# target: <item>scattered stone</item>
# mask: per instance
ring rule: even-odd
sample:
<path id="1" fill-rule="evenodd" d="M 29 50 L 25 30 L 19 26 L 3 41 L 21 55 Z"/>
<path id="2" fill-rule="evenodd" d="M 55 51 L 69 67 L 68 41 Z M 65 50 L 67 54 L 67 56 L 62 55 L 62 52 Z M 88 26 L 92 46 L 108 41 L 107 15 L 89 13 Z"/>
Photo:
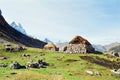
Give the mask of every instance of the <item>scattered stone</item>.
<path id="1" fill-rule="evenodd" d="M 112 52 L 112 54 L 113 56 L 120 57 L 120 54 L 117 52 Z"/>
<path id="2" fill-rule="evenodd" d="M 8 59 L 6 57 L 0 57 L 0 60 Z"/>
<path id="3" fill-rule="evenodd" d="M 22 54 L 22 57 L 30 57 L 30 54 L 24 54 L 26 53 Z"/>
<path id="4" fill-rule="evenodd" d="M 90 75 L 93 75 L 94 73 L 94 72 L 90 70 L 86 70 L 85 72 Z"/>
<path id="5" fill-rule="evenodd" d="M 39 52 L 40 56 L 45 56 L 45 53 L 40 53 Z"/>
<path id="6" fill-rule="evenodd" d="M 16 45 L 12 46 L 11 43 L 6 43 L 4 44 L 5 48 L 6 51 L 10 51 L 17 52 L 25 50 L 25 48 L 20 45 Z"/>
<path id="7" fill-rule="evenodd" d="M 31 61 L 27 63 L 26 68 L 30 68 L 28 67 L 35 68 L 47 68 L 45 67 L 49 65 L 49 64 L 42 60 L 38 60 L 38 62 L 35 62 Z"/>
<path id="8" fill-rule="evenodd" d="M 7 65 L 5 64 L 0 64 L 0 67 L 7 67 Z"/>
<path id="9" fill-rule="evenodd" d="M 13 62 L 10 66 L 11 69 L 20 69 L 21 67 L 21 66 L 17 61 L 13 61 Z"/>
<path id="10" fill-rule="evenodd" d="M 94 71 L 94 74 L 98 76 L 102 76 L 102 74 L 100 72 L 96 71 Z"/>
<path id="11" fill-rule="evenodd" d="M 112 70 L 110 71 L 116 74 L 120 75 L 120 69 L 113 69 L 115 70 Z"/>
<path id="12" fill-rule="evenodd" d="M 6 52 L 7 51 L 11 51 L 13 49 L 10 43 L 5 43 L 4 45 L 5 47 Z"/>
<path id="13" fill-rule="evenodd" d="M 19 52 L 24 50 L 24 48 L 22 46 L 18 45 L 16 46 L 14 46 L 12 51 L 15 52 Z"/>
<path id="14" fill-rule="evenodd" d="M 90 75 L 102 76 L 100 72 L 91 70 L 86 70 L 85 72 Z"/>

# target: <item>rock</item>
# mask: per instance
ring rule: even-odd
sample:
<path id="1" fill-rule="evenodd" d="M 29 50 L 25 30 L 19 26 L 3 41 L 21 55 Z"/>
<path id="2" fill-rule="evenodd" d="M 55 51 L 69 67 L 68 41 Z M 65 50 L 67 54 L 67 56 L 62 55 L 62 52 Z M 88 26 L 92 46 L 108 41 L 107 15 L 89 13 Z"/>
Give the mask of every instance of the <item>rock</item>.
<path id="1" fill-rule="evenodd" d="M 29 67 L 34 68 L 44 68 L 49 65 L 49 64 L 41 60 L 38 60 L 38 62 L 28 62 L 26 66 L 27 69 Z"/>
<path id="2" fill-rule="evenodd" d="M 24 54 L 26 53 L 22 54 L 22 57 L 30 57 L 30 54 Z"/>
<path id="3" fill-rule="evenodd" d="M 112 70 L 110 71 L 116 74 L 120 75 L 120 69 L 113 69 L 115 70 Z"/>
<path id="4" fill-rule="evenodd" d="M 24 49 L 22 46 L 18 45 L 16 46 L 14 46 L 12 51 L 17 52 L 23 51 Z"/>
<path id="5" fill-rule="evenodd" d="M 0 60 L 8 59 L 6 57 L 0 57 Z"/>
<path id="6" fill-rule="evenodd" d="M 11 69 L 20 69 L 21 67 L 21 66 L 17 61 L 13 61 L 13 62 L 10 66 Z"/>
<path id="7" fill-rule="evenodd" d="M 86 70 L 85 72 L 90 75 L 93 75 L 94 73 L 94 72 L 90 70 Z"/>
<path id="8" fill-rule="evenodd" d="M 7 65 L 5 64 L 0 64 L 0 67 L 7 67 Z"/>
<path id="9" fill-rule="evenodd" d="M 6 52 L 7 51 L 9 51 L 13 50 L 13 49 L 10 43 L 6 43 L 4 44 Z"/>
<path id="10" fill-rule="evenodd" d="M 113 56 L 120 57 L 120 54 L 117 52 L 112 52 L 112 54 Z"/>
<path id="11" fill-rule="evenodd" d="M 10 43 L 6 43 L 4 44 L 5 48 L 6 51 L 10 51 L 17 52 L 25 50 L 25 48 L 23 48 L 23 47 L 19 45 L 14 45 L 13 47 Z"/>
<path id="12" fill-rule="evenodd" d="M 85 72 L 90 75 L 102 76 L 100 72 L 91 70 L 86 70 Z"/>

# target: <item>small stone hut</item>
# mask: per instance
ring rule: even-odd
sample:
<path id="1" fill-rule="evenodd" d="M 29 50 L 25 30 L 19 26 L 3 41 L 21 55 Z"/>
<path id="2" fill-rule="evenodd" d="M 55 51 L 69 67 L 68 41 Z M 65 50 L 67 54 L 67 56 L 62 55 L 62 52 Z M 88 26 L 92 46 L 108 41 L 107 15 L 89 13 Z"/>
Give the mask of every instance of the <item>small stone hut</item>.
<path id="1" fill-rule="evenodd" d="M 47 44 L 44 46 L 44 49 L 50 50 L 57 51 L 57 48 L 55 44 L 51 42 Z"/>
<path id="2" fill-rule="evenodd" d="M 95 52 L 95 50 L 90 43 L 90 42 L 87 41 L 87 40 L 80 36 L 75 36 L 69 43 L 67 46 L 66 45 L 64 51 L 68 53 L 91 53 Z"/>

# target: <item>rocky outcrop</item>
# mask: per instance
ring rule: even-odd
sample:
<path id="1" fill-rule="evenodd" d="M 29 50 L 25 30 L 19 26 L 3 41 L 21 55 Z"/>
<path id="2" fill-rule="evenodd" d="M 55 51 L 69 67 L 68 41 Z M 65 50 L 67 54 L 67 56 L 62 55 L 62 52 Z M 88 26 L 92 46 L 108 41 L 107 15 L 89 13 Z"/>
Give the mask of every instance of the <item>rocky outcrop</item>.
<path id="1" fill-rule="evenodd" d="M 68 53 L 91 53 L 95 52 L 95 50 L 89 42 L 85 39 L 80 36 L 77 36 L 71 40 L 67 46 L 65 46 L 63 50 L 67 52 Z"/>

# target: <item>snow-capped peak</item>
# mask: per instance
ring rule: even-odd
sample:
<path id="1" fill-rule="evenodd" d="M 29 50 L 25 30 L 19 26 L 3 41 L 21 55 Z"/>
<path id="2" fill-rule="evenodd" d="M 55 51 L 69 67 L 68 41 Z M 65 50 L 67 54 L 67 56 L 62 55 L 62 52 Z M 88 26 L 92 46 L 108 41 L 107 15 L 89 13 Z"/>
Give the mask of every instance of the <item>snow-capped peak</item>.
<path id="1" fill-rule="evenodd" d="M 26 35 L 26 31 L 25 31 L 20 23 L 16 24 L 15 22 L 12 22 L 11 25 L 13 28 L 22 33 Z"/>
<path id="2" fill-rule="evenodd" d="M 46 39 L 45 37 L 44 42 L 49 43 L 53 41 L 50 41 L 47 37 Z"/>

